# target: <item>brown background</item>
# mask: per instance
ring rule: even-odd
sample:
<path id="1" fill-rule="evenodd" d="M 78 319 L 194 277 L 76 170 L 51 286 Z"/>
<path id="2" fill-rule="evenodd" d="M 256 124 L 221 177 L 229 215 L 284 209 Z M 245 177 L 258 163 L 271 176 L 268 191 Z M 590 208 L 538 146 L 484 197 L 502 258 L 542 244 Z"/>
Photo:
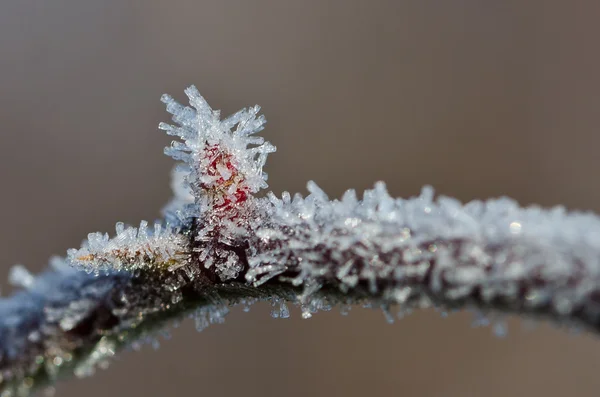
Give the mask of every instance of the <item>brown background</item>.
<path id="1" fill-rule="evenodd" d="M 305 182 L 313 178 L 334 197 L 347 188 L 364 189 L 383 179 L 394 196 L 416 195 L 423 184 L 433 184 L 439 192 L 466 200 L 509 194 L 523 203 L 564 204 L 571 208 L 600 210 L 600 186 L 597 175 L 600 116 L 599 2 L 591 1 L 392 0 L 388 1 L 243 1 L 3 0 L 0 6 L 0 143 L 2 280 L 12 264 L 22 263 L 38 271 L 50 256 L 77 245 L 88 231 L 113 231 L 114 221 L 154 220 L 169 197 L 168 181 L 172 161 L 161 154 L 169 139 L 156 129 L 157 122 L 169 119 L 158 99 L 166 91 L 183 100 L 184 87 L 195 83 L 213 106 L 229 113 L 245 105 L 261 104 L 269 121 L 264 135 L 280 148 L 267 164 L 272 190 L 304 191 Z M 304 322 L 295 310 L 290 321 L 270 319 L 266 305 L 245 314 L 237 309 L 225 322 L 198 335 L 188 321 L 159 350 L 125 354 L 95 377 L 58 385 L 58 396 L 513 396 L 517 395 L 592 396 L 600 389 L 600 341 L 591 336 L 574 336 L 546 325 L 523 332 L 521 321 L 511 319 L 508 339 L 495 338 L 489 329 L 472 329 L 469 313 L 443 319 L 433 311 L 422 312 L 389 326 L 380 313 L 357 308 L 346 318 L 334 310 Z"/>

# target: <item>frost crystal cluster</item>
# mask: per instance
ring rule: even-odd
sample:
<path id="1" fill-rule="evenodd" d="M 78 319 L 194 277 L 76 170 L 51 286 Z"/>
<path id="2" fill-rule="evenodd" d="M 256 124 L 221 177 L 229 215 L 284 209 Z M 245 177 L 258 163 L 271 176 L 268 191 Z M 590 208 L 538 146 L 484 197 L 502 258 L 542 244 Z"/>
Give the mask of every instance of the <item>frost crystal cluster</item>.
<path id="1" fill-rule="evenodd" d="M 275 147 L 253 134 L 262 130 L 266 121 L 264 116 L 258 116 L 259 106 L 241 110 L 221 121 L 219 112 L 212 109 L 193 86 L 185 90 L 192 108 L 183 106 L 166 94 L 162 98 L 178 127 L 162 123 L 158 126 L 170 135 L 178 136 L 182 142 L 175 141 L 165 150 L 166 154 L 185 163 L 178 168 L 182 173 L 182 186 L 175 188 L 180 191 L 191 190 L 195 204 L 174 205 L 169 209 L 182 221 L 192 218 L 195 225 L 192 237 L 196 243 L 195 251 L 200 262 L 223 280 L 235 279 L 244 268 L 239 251 L 252 230 L 260 221 L 260 204 L 253 194 L 266 187 L 267 176 L 263 169 L 268 154 L 275 151 Z"/>
<path id="2" fill-rule="evenodd" d="M 124 270 L 129 272 L 142 271 L 161 271 L 173 269 L 189 262 L 190 258 L 190 251 L 188 238 L 178 230 L 169 226 L 163 227 L 162 223 L 155 223 L 153 229 L 149 230 L 147 221 L 141 221 L 139 228 L 127 227 L 122 223 L 116 223 L 116 236 L 111 240 L 108 234 L 96 233 L 90 233 L 82 248 L 78 249 L 72 249 L 68 251 L 68 258 L 71 263 L 91 273 L 109 272 Z"/>
<path id="3" fill-rule="evenodd" d="M 271 193 L 259 198 L 254 195 L 267 186 L 263 169 L 268 154 L 276 148 L 253 134 L 262 130 L 266 121 L 255 105 L 222 120 L 192 86 L 186 90 L 191 107 L 181 105 L 168 95 L 162 97 L 175 125 L 161 123 L 160 128 L 178 138 L 164 152 L 181 163 L 173 172 L 173 198 L 163 210 L 164 220 L 150 225 L 143 220 L 137 228 L 117 223 L 115 236 L 93 232 L 79 249 L 69 250 L 66 258 L 55 258 L 49 271 L 34 277 L 22 266 L 14 266 L 9 280 L 24 289 L 11 297 L 0 299 L 0 388 L 2 397 L 27 395 L 45 382 L 53 382 L 61 372 L 87 376 L 122 347 L 136 348 L 144 341 L 159 344 L 151 332 L 168 319 L 191 314 L 199 330 L 223 320 L 231 305 L 271 301 L 273 317 L 286 318 L 291 314 L 286 302 L 300 304 L 303 318 L 338 303 L 344 313 L 355 303 L 382 308 L 388 320 L 394 319 L 389 307 L 399 307 L 399 316 L 416 307 L 447 309 L 470 307 L 482 312 L 516 313 L 548 317 L 557 322 L 572 324 L 600 332 L 600 218 L 593 214 L 566 212 L 563 206 L 548 210 L 533 206 L 524 209 L 508 198 L 462 203 L 447 197 L 435 197 L 432 189 L 426 186 L 418 197 L 403 199 L 390 197 L 381 181 L 359 198 L 352 189 L 333 201 L 313 182 L 308 182 L 308 196 L 284 194 L 279 198 Z M 505 332 L 501 322 L 495 326 L 498 334 Z"/>

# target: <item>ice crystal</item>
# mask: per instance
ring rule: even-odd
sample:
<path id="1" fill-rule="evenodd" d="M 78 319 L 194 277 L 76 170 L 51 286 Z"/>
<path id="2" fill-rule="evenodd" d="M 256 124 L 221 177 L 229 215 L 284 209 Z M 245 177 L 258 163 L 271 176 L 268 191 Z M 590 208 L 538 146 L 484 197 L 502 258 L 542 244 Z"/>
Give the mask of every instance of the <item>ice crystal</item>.
<path id="1" fill-rule="evenodd" d="M 94 347 L 92 351 L 85 360 L 79 363 L 74 370 L 74 374 L 78 377 L 86 377 L 94 374 L 97 366 L 106 366 L 107 359 L 115 355 L 116 343 L 106 338 L 101 338 L 99 342 Z"/>
<path id="2" fill-rule="evenodd" d="M 272 304 L 271 317 L 276 318 L 289 318 L 290 316 L 289 309 L 287 305 L 284 300 L 278 297 L 274 297 L 272 300 Z"/>
<path id="3" fill-rule="evenodd" d="M 193 315 L 194 320 L 197 331 L 202 331 L 212 324 L 221 324 L 225 321 L 225 316 L 229 313 L 229 309 L 226 302 L 216 302 L 216 303 L 198 308 Z"/>

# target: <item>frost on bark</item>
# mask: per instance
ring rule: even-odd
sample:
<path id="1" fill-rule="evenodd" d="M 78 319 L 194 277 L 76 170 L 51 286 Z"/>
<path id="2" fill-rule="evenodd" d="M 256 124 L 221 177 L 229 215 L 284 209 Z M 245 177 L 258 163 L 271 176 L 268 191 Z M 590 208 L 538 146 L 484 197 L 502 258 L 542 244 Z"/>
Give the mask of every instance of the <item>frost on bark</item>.
<path id="1" fill-rule="evenodd" d="M 222 321 L 230 306 L 265 300 L 273 302 L 273 317 L 289 317 L 287 302 L 300 305 L 303 318 L 338 303 L 344 309 L 355 302 L 382 308 L 388 319 L 417 307 L 461 308 L 544 317 L 597 331 L 600 325 L 600 219 L 595 214 L 568 212 L 562 207 L 543 209 L 535 206 L 524 208 L 507 198 L 461 203 L 449 197 L 435 197 L 432 189 L 425 186 L 419 196 L 406 199 L 390 198 L 382 181 L 359 197 L 352 189 L 333 201 L 313 182 L 308 182 L 308 195 L 255 195 L 267 187 L 264 165 L 275 147 L 254 134 L 264 129 L 265 120 L 258 106 L 244 109 L 222 120 L 193 87 L 186 90 L 191 107 L 183 106 L 166 94 L 162 99 L 173 116 L 174 125 L 161 123 L 160 128 L 178 138 L 164 152 L 180 163 L 173 173 L 174 197 L 163 210 L 164 220 L 151 225 L 144 221 L 137 227 L 117 223 L 115 234 L 92 233 L 80 248 L 68 250 L 66 258 L 54 258 L 47 272 L 34 277 L 19 265 L 13 268 L 10 281 L 23 287 L 21 292 L 0 300 L 0 384 L 5 396 L 26 395 L 41 385 L 50 384 L 62 374 L 89 375 L 123 347 L 135 347 L 142 341 L 153 341 L 153 334 L 171 319 L 192 315 L 199 330 Z"/>

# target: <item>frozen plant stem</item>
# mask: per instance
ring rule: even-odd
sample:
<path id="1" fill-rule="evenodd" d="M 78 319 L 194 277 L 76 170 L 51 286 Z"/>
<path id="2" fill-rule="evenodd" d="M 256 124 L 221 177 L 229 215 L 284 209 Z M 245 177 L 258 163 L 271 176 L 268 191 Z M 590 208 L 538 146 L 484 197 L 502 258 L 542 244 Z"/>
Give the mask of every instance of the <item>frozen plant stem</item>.
<path id="1" fill-rule="evenodd" d="M 179 139 L 164 151 L 181 163 L 173 174 L 174 199 L 164 208 L 164 221 L 131 227 L 118 222 L 115 236 L 93 232 L 79 249 L 69 250 L 66 258 L 54 258 L 49 271 L 35 277 L 19 266 L 13 268 L 10 279 L 25 290 L 0 301 L 0 379 L 3 397 L 26 395 L 41 385 L 52 384 L 61 374 L 89 375 L 123 347 L 135 347 L 171 320 L 191 313 L 199 329 L 222 320 L 231 305 L 267 300 L 274 304 L 274 317 L 288 317 L 287 301 L 299 305 L 305 318 L 336 303 L 346 307 L 357 302 L 382 309 L 390 321 L 390 307 L 397 307 L 401 315 L 414 308 L 435 307 L 443 310 L 469 308 L 479 311 L 539 316 L 598 332 L 600 328 L 600 218 L 592 214 L 566 212 L 563 206 L 548 210 L 537 207 L 522 208 L 508 198 L 462 203 L 447 197 L 435 198 L 432 189 L 426 186 L 417 198 L 393 199 L 380 181 L 360 199 L 351 189 L 338 200 L 331 200 L 313 181 L 308 184 L 309 195 L 254 196 L 267 186 L 263 166 L 274 147 L 255 135 L 266 123 L 257 106 L 245 109 L 221 121 L 219 111 L 213 111 L 192 86 L 186 90 L 192 107 L 182 106 L 165 94 L 162 98 L 176 125 L 160 124 L 160 128 Z"/>

